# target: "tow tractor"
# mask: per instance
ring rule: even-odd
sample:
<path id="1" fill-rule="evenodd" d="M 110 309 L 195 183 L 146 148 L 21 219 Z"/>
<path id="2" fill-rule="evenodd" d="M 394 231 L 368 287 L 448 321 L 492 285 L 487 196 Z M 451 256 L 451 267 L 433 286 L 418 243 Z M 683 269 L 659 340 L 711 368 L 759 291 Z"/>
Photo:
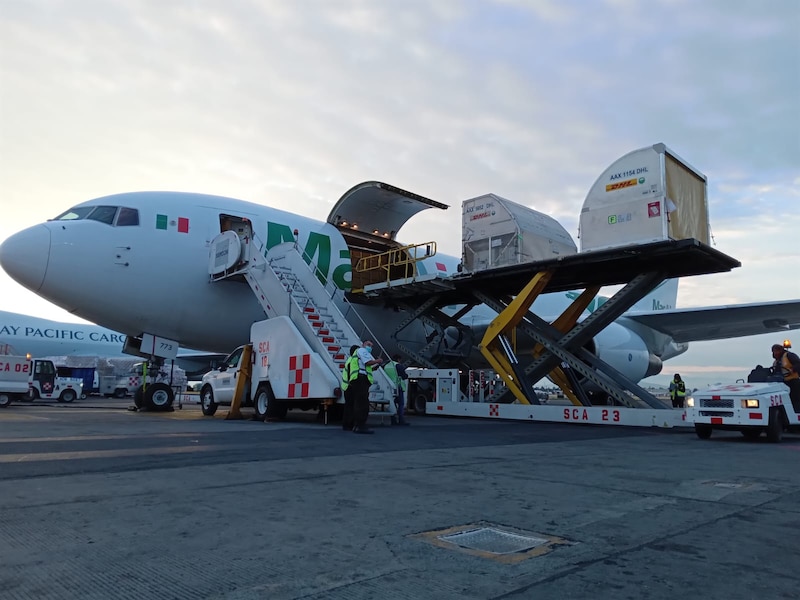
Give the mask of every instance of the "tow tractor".
<path id="1" fill-rule="evenodd" d="M 697 392 L 686 398 L 686 421 L 694 424 L 695 432 L 700 439 L 709 439 L 714 430 L 729 430 L 740 431 L 747 439 L 757 439 L 764 431 L 769 442 L 779 443 L 785 431 L 800 433 L 800 412 L 793 406 L 789 396 L 789 388 L 781 381 L 750 382 L 714 386 Z"/>

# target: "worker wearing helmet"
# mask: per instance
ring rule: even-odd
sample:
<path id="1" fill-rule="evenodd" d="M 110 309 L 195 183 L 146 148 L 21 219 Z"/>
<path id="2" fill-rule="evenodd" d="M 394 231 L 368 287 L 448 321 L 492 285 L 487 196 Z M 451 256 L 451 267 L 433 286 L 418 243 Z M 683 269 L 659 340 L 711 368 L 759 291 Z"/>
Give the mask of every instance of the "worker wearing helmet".
<path id="1" fill-rule="evenodd" d="M 789 395 L 795 412 L 800 414 L 800 358 L 795 353 L 789 352 L 785 345 L 775 344 L 771 348 L 774 361 L 772 368 L 773 374 L 782 376 L 784 382 L 789 388 Z"/>
<path id="2" fill-rule="evenodd" d="M 675 374 L 673 379 L 670 383 L 669 390 L 673 408 L 683 408 L 686 392 L 685 383 L 679 374 Z"/>

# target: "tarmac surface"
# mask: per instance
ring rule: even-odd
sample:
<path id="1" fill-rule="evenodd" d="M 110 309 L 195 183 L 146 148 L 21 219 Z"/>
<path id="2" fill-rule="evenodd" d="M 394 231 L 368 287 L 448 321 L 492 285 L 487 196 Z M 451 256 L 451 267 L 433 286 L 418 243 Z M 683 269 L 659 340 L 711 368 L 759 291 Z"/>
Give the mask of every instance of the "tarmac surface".
<path id="1" fill-rule="evenodd" d="M 128 401 L 91 398 L 70 404 L 14 404 L 0 411 L 0 596 L 4 599 L 374 599 L 633 599 L 787 599 L 800 597 L 800 437 L 786 436 L 782 444 L 747 441 L 737 433 L 717 433 L 707 442 L 686 431 L 410 416 L 411 427 L 376 427 L 375 436 L 357 435 L 315 422 L 314 414 L 291 411 L 282 423 L 224 420 L 224 408 L 213 418 L 203 417 L 195 404 L 171 413 L 128 412 Z"/>

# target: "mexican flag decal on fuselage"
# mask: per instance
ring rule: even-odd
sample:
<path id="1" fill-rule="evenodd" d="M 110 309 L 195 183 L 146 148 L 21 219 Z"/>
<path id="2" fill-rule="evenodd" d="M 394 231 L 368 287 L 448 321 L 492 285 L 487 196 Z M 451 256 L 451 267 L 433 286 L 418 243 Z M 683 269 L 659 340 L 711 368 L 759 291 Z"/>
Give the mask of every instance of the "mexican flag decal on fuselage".
<path id="1" fill-rule="evenodd" d="M 157 214 L 156 219 L 156 229 L 166 230 L 177 226 L 177 231 L 183 233 L 188 233 L 189 229 L 189 219 L 182 217 L 170 220 L 167 215 Z"/>

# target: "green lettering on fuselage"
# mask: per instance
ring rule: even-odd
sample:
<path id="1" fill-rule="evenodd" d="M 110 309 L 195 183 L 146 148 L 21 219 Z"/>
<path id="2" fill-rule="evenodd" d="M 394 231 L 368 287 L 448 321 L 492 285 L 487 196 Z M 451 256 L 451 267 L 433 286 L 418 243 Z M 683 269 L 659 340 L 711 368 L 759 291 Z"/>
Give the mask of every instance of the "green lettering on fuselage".
<path id="1" fill-rule="evenodd" d="M 329 236 L 312 230 L 309 234 L 303 253 L 303 257 L 307 264 L 316 264 L 316 276 L 324 285 L 327 281 L 331 268 L 332 243 Z M 296 241 L 292 230 L 289 226 L 272 222 L 267 222 L 267 239 L 265 252 L 282 243 Z M 333 276 L 334 283 L 341 289 L 350 289 L 350 284 L 345 277 L 351 272 L 350 255 L 349 250 L 339 251 L 340 258 L 347 261 L 334 269 Z"/>
<path id="2" fill-rule="evenodd" d="M 339 289 L 348 290 L 351 288 L 352 280 L 352 271 L 350 251 L 348 250 L 340 250 L 340 259 L 347 260 L 335 268 L 333 272 L 333 282 Z M 349 275 L 350 280 L 347 279 Z"/>

